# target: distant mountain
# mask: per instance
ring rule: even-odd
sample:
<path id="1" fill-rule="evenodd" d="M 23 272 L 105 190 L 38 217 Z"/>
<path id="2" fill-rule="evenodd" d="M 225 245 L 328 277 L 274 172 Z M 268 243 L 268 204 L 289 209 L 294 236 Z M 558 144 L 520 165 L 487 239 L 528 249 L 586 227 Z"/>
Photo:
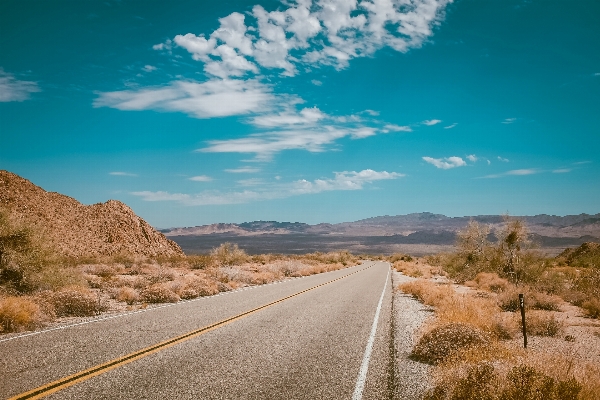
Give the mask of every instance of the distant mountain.
<path id="1" fill-rule="evenodd" d="M 252 253 L 268 252 L 296 253 L 345 249 L 360 253 L 381 253 L 404 252 L 419 255 L 451 250 L 456 241 L 457 232 L 466 227 L 470 220 L 490 225 L 493 231 L 501 228 L 504 222 L 503 215 L 486 215 L 455 217 L 448 217 L 444 215 L 426 212 L 403 215 L 374 217 L 351 222 L 332 224 L 323 223 L 314 225 L 296 222 L 256 221 L 239 224 L 215 224 L 195 227 L 164 229 L 163 233 L 181 245 L 185 252 L 206 252 L 224 242 L 228 241 L 237 243 L 243 248 Z M 557 254 L 567 246 L 577 246 L 585 242 L 600 242 L 600 214 L 592 215 L 587 214 L 559 216 L 541 214 L 534 216 L 516 216 L 527 224 L 533 239 L 543 249 L 550 254 Z"/>
<path id="2" fill-rule="evenodd" d="M 113 200 L 92 205 L 83 205 L 73 198 L 54 192 L 48 192 L 25 179 L 8 171 L 0 170 L 0 209 L 13 220 L 22 221 L 43 231 L 44 236 L 52 243 L 60 253 L 69 256 L 82 256 L 113 255 L 121 253 L 150 256 L 168 256 L 182 254 L 181 248 L 174 242 L 168 239 L 139 217 L 126 204 Z"/>

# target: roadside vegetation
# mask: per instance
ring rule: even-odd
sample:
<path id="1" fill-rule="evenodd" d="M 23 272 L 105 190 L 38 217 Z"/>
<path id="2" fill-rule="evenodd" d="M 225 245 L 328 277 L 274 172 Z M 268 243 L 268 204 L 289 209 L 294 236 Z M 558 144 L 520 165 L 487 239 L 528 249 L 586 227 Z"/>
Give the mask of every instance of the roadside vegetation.
<path id="1" fill-rule="evenodd" d="M 548 258 L 537 252 L 522 221 L 506 218 L 503 229 L 492 233 L 487 226 L 472 222 L 459 234 L 455 253 L 425 257 L 417 260 L 405 255 L 396 255 L 390 259 L 395 269 L 416 279 L 397 287 L 401 291 L 411 294 L 426 305 L 431 306 L 434 314 L 415 342 L 412 357 L 416 360 L 434 365 L 434 386 L 424 397 L 429 400 L 464 399 L 504 400 L 521 399 L 597 399 L 600 392 L 600 367 L 598 363 L 582 358 L 580 352 L 565 349 L 561 343 L 570 343 L 580 339 L 567 334 L 571 321 L 560 314 L 564 308 L 580 307 L 578 314 L 586 317 L 592 326 L 600 327 L 594 320 L 600 318 L 600 245 L 588 242 L 577 249 L 568 249 L 556 258 Z M 528 336 L 543 338 L 549 348 L 523 349 L 518 293 L 525 293 Z M 597 353 L 600 342 L 575 344 L 591 346 Z M 594 341 L 600 334 L 600 330 L 594 330 Z"/>
<path id="2" fill-rule="evenodd" d="M 80 317 L 91 316 L 106 312 L 130 310 L 144 308 L 153 303 L 168 303 L 208 296 L 246 286 L 264 284 L 292 277 L 305 276 L 345 268 L 359 263 L 359 258 L 347 252 L 315 253 L 297 256 L 267 254 L 263 255 L 248 255 L 234 243 L 223 243 L 208 254 L 163 258 L 138 257 L 125 254 L 106 257 L 71 259 L 58 256 L 44 239 L 43 232 L 8 219 L 5 215 L 0 213 L 0 333 L 37 329 L 61 317 Z"/>

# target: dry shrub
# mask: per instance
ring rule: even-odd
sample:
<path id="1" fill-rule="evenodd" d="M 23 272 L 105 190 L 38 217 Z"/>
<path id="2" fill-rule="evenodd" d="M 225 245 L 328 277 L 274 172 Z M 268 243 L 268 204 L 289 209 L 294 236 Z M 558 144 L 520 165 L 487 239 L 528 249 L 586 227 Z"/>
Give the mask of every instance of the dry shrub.
<path id="1" fill-rule="evenodd" d="M 220 291 L 218 286 L 216 282 L 203 278 L 195 276 L 189 276 L 185 278 L 184 283 L 178 293 L 182 299 L 192 299 L 197 297 L 214 295 Z"/>
<path id="2" fill-rule="evenodd" d="M 531 311 L 526 314 L 526 325 L 528 334 L 536 336 L 546 336 L 553 337 L 561 335 L 564 331 L 564 324 L 555 317 L 554 313 L 542 311 Z"/>
<path id="3" fill-rule="evenodd" d="M 307 266 L 301 263 L 302 262 L 287 260 L 283 260 L 285 261 L 280 261 L 273 264 L 268 268 L 276 274 L 280 274 L 286 277 L 293 277 L 300 276 L 300 271 L 304 269 Z"/>
<path id="4" fill-rule="evenodd" d="M 109 278 L 121 273 L 120 268 L 109 265 L 102 264 L 98 265 L 89 265 L 84 268 L 85 273 L 96 275 L 103 278 Z"/>
<path id="5" fill-rule="evenodd" d="M 43 323 L 49 320 L 50 316 L 44 313 L 41 307 L 29 298 L 23 297 L 7 297 L 0 300 L 0 333 L 28 330 L 32 330 L 43 325 Z"/>
<path id="6" fill-rule="evenodd" d="M 600 318 L 600 300 L 597 298 L 592 298 L 583 302 L 581 305 L 586 315 L 592 318 Z"/>
<path id="7" fill-rule="evenodd" d="M 481 289 L 486 290 L 493 292 L 499 293 L 507 290 L 510 284 L 509 284 L 508 280 L 499 277 L 498 274 L 494 273 L 481 272 L 475 276 L 474 280 L 466 283 L 470 286 L 474 286 Z"/>
<path id="8" fill-rule="evenodd" d="M 115 299 L 118 301 L 127 303 L 128 305 L 132 305 L 139 301 L 140 297 L 138 291 L 130 287 L 122 287 L 118 289 Z"/>
<path id="9" fill-rule="evenodd" d="M 152 284 L 154 284 L 172 281 L 176 279 L 178 275 L 177 272 L 172 269 L 168 268 L 160 267 L 161 268 L 156 268 L 153 272 L 145 276 L 148 281 Z"/>
<path id="10" fill-rule="evenodd" d="M 512 367 L 506 376 L 502 376 L 496 369 L 492 363 L 483 362 L 468 367 L 465 374 L 454 379 L 450 384 L 438 385 L 427 393 L 424 398 L 430 400 L 551 400 L 577 400 L 584 387 L 575 378 L 571 377 L 564 380 L 556 379 L 529 365 L 521 364 Z"/>
<path id="11" fill-rule="evenodd" d="M 527 287 L 518 287 L 511 285 L 503 292 L 499 294 L 497 298 L 499 307 L 505 311 L 517 311 L 519 308 L 519 295 L 520 293 L 524 294 L 525 307 L 528 309 L 532 309 L 552 311 L 559 311 L 562 299 L 558 297 L 535 291 Z"/>
<path id="12" fill-rule="evenodd" d="M 415 281 L 404 283 L 397 287 L 402 291 L 411 294 L 426 305 L 435 306 L 439 305 L 443 301 L 453 296 L 455 292 L 453 288 L 448 285 L 438 285 L 432 282 L 425 280 L 415 280 Z"/>
<path id="13" fill-rule="evenodd" d="M 215 266 L 215 261 L 212 256 L 208 255 L 194 255 L 192 256 L 188 256 L 187 259 L 189 265 L 191 269 L 206 269 Z"/>
<path id="14" fill-rule="evenodd" d="M 52 305 L 57 317 L 80 316 L 92 316 L 104 310 L 104 306 L 93 292 L 86 288 L 77 286 L 70 286 L 55 292 L 45 291 L 38 296 L 44 301 L 46 301 Z"/>
<path id="15" fill-rule="evenodd" d="M 144 302 L 149 303 L 172 303 L 177 302 L 181 299 L 176 293 L 169 288 L 162 284 L 155 284 L 141 291 L 141 297 Z"/>
<path id="16" fill-rule="evenodd" d="M 412 357 L 419 361 L 430 363 L 438 363 L 458 351 L 469 347 L 483 345 L 489 343 L 489 337 L 482 331 L 472 325 L 461 323 L 450 323 L 435 327 L 421 337 L 412 352 Z"/>

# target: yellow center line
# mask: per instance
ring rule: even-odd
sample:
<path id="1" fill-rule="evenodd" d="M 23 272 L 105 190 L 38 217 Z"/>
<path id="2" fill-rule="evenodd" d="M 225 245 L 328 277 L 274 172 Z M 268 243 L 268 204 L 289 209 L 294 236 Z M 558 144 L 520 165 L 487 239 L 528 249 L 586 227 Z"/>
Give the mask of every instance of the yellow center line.
<path id="1" fill-rule="evenodd" d="M 262 310 L 307 292 L 329 284 L 370 268 L 372 265 L 368 267 L 315 286 L 277 300 L 207 326 L 187 333 L 126 355 L 57 380 L 10 398 L 7 400 L 39 399 L 66 388 L 134 361 L 206 333 L 231 323 Z"/>

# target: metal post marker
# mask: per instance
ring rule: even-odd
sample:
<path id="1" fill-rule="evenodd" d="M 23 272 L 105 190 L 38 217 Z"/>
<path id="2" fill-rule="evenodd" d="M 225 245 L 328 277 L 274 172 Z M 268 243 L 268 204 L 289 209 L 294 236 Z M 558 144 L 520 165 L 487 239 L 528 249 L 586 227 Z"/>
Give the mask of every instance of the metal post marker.
<path id="1" fill-rule="evenodd" d="M 527 348 L 527 337 L 526 326 L 525 313 L 524 300 L 524 296 L 523 294 L 519 294 L 519 305 L 521 313 L 522 323 L 522 328 L 524 344 L 524 348 Z"/>

